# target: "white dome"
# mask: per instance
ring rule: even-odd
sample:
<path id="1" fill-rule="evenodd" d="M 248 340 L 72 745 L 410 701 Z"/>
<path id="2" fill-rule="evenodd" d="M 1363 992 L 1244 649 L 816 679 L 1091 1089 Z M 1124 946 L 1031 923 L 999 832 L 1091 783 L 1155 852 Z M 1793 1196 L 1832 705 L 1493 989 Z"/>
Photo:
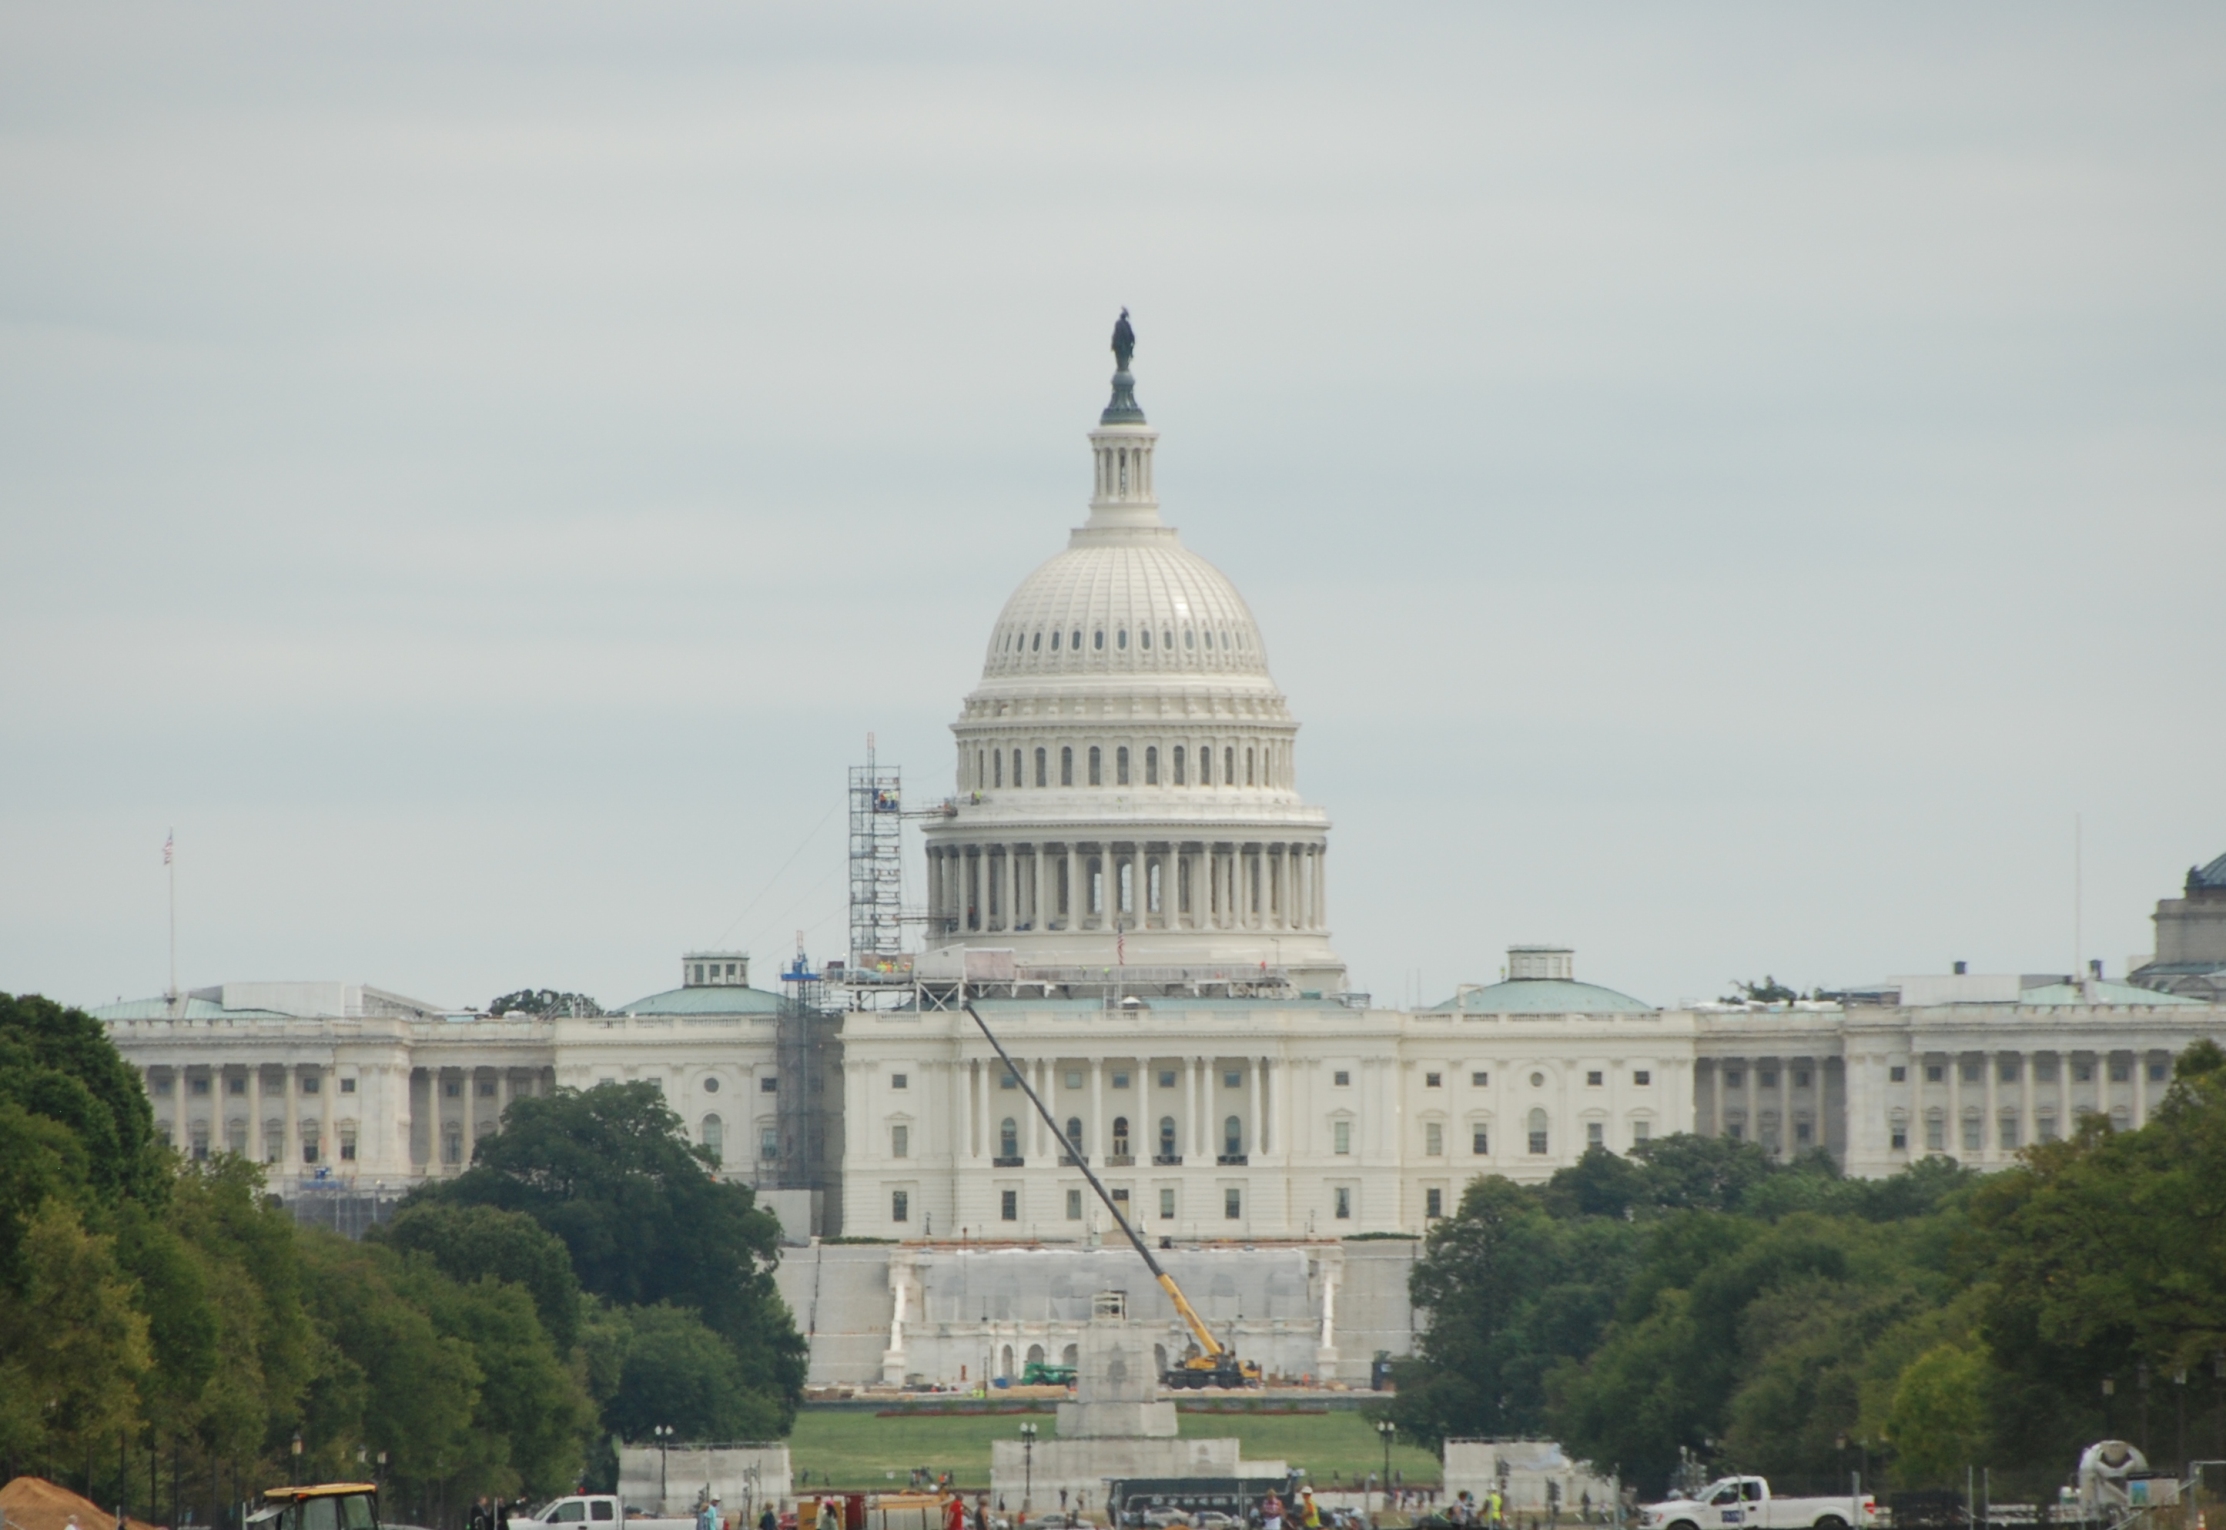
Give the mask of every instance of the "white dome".
<path id="1" fill-rule="evenodd" d="M 1232 583 L 1208 561 L 1182 546 L 1172 527 L 1074 531 L 1069 547 L 1037 568 L 1009 598 L 992 632 L 983 670 L 984 681 L 1009 681 L 1030 675 L 1267 676 L 1267 661 L 1256 622 Z"/>

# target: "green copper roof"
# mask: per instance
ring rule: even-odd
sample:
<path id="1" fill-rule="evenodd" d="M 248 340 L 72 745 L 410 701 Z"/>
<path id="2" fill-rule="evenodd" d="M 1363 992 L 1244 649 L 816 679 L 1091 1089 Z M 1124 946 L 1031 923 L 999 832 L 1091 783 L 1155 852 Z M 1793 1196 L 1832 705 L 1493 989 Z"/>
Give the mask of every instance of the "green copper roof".
<path id="1" fill-rule="evenodd" d="M 209 1020 L 222 1019 L 265 1020 L 290 1018 L 282 1012 L 260 1009 L 227 1009 L 219 1002 L 201 997 L 187 996 L 177 1005 L 162 997 L 125 1001 L 88 1009 L 87 1014 L 102 1022 L 159 1019 Z"/>
<path id="2" fill-rule="evenodd" d="M 779 1013 L 787 1001 L 779 994 L 744 986 L 705 985 L 683 987 L 651 995 L 621 1007 L 613 1012 L 620 1015 L 649 1017 L 664 1016 L 772 1015 Z"/>
<path id="3" fill-rule="evenodd" d="M 1628 995 L 1587 983 L 1562 979 L 1518 979 L 1473 989 L 1432 1007 L 1436 1011 L 1494 1014 L 1652 1013 L 1655 1007 Z"/>

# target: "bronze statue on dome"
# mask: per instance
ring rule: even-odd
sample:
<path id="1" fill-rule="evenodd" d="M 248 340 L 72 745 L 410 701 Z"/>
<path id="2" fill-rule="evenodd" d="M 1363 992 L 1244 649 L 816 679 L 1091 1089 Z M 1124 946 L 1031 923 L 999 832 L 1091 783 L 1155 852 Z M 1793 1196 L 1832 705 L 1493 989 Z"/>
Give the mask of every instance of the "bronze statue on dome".
<path id="1" fill-rule="evenodd" d="M 1131 358 L 1135 347 L 1135 335 L 1129 320 L 1129 313 L 1124 305 L 1113 331 L 1111 347 L 1116 358 L 1118 370 L 1125 372 L 1129 370 Z"/>

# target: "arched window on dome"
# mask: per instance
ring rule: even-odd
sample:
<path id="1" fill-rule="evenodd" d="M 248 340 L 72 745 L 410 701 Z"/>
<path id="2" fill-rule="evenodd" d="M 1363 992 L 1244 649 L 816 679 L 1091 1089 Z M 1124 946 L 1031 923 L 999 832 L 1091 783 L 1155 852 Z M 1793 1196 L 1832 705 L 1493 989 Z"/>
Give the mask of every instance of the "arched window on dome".
<path id="1" fill-rule="evenodd" d="M 1186 785 L 1185 774 L 1186 761 L 1184 746 L 1173 746 L 1171 754 L 1172 781 L 1175 786 Z"/>
<path id="2" fill-rule="evenodd" d="M 1256 775 L 1255 750 L 1248 747 L 1246 754 L 1246 783 L 1249 788 L 1257 784 Z"/>
<path id="3" fill-rule="evenodd" d="M 1194 629 L 1186 628 L 1184 634 L 1184 647 L 1189 648 L 1196 648 L 1196 637 Z"/>
<path id="4" fill-rule="evenodd" d="M 1116 648 L 1122 650 L 1126 650 L 1128 646 L 1128 630 L 1124 627 L 1117 630 L 1116 639 Z"/>
<path id="5" fill-rule="evenodd" d="M 1093 633 L 1093 648 L 1100 651 L 1104 648 L 1105 633 L 1101 628 Z"/>
<path id="6" fill-rule="evenodd" d="M 977 790 L 986 785 L 987 769 L 987 761 L 982 750 L 977 750 L 976 771 L 973 784 Z"/>
<path id="7" fill-rule="evenodd" d="M 1145 785 L 1159 785 L 1159 752 L 1156 746 L 1147 746 L 1145 750 Z"/>
<path id="8" fill-rule="evenodd" d="M 1031 642 L 1031 651 L 1040 651 L 1042 647 L 1043 633 L 1039 629 L 1033 636 Z M 1056 633 L 1053 638 L 1056 639 Z"/>
<path id="9" fill-rule="evenodd" d="M 1023 753 L 1019 748 L 1015 748 L 1012 752 L 1011 778 L 1014 788 L 1019 788 L 1024 784 L 1023 765 Z"/>
<path id="10" fill-rule="evenodd" d="M 1170 650 L 1174 647 L 1174 638 L 1171 628 L 1163 632 L 1163 647 Z"/>
<path id="11" fill-rule="evenodd" d="M 1080 630 L 1076 629 L 1071 633 L 1070 648 L 1074 651 L 1079 652 L 1082 646 L 1082 635 Z"/>
<path id="12" fill-rule="evenodd" d="M 1211 786 L 1213 782 L 1213 754 L 1210 746 L 1201 746 L 1198 751 L 1199 781 L 1200 786 Z"/>
<path id="13" fill-rule="evenodd" d="M 1063 746 L 1060 752 L 1061 759 L 1060 772 L 1060 785 L 1070 787 L 1074 784 L 1074 752 L 1071 746 Z"/>
<path id="14" fill-rule="evenodd" d="M 1051 634 L 1051 650 L 1055 653 L 1059 651 L 1061 646 L 1061 633 L 1055 629 Z"/>
<path id="15" fill-rule="evenodd" d="M 1206 629 L 1203 633 L 1203 641 L 1204 647 L 1210 650 L 1213 646 L 1213 634 L 1211 629 Z"/>
<path id="16" fill-rule="evenodd" d="M 1116 750 L 1116 784 L 1125 786 L 1130 784 L 1130 752 L 1128 746 L 1118 746 Z"/>
<path id="17" fill-rule="evenodd" d="M 1097 786 L 1102 785 L 1101 764 L 1101 751 L 1099 746 L 1090 746 L 1088 752 L 1088 785 Z"/>
<path id="18" fill-rule="evenodd" d="M 1035 786 L 1042 789 L 1048 785 L 1048 761 L 1047 750 L 1042 747 L 1037 747 L 1034 754 L 1035 774 Z"/>
<path id="19" fill-rule="evenodd" d="M 1002 788 L 1003 783 L 1003 757 L 1002 750 L 993 751 L 992 765 L 993 777 L 992 785 Z"/>
<path id="20" fill-rule="evenodd" d="M 1139 639 L 1141 647 L 1145 650 L 1150 650 L 1152 646 L 1152 635 L 1147 627 L 1139 631 Z"/>
<path id="21" fill-rule="evenodd" d="M 1235 782 L 1235 758 L 1233 746 L 1224 749 L 1223 768 L 1223 780 L 1225 785 L 1233 786 Z"/>

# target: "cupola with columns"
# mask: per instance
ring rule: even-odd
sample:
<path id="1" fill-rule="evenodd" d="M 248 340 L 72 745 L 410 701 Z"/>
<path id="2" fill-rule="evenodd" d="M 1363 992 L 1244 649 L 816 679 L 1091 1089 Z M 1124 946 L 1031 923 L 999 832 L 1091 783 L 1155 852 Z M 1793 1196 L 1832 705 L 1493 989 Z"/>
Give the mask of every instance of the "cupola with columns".
<path id="1" fill-rule="evenodd" d="M 1129 362 L 1135 339 L 1125 309 L 1115 330 L 1112 396 L 1091 436 L 1093 480 L 1088 516 L 1063 549 L 1020 584 L 993 626 L 982 677 L 957 720 L 957 813 L 927 829 L 930 945 L 1011 948 L 1024 969 L 1131 969 L 1131 991 L 1175 988 L 1265 966 L 1303 989 L 1341 989 L 1345 972 L 1330 947 L 1326 911 L 1327 816 L 1296 793 L 1295 722 L 1271 677 L 1256 621 L 1233 585 L 1161 520 L 1153 466 L 1157 438 L 1137 400 Z"/>

